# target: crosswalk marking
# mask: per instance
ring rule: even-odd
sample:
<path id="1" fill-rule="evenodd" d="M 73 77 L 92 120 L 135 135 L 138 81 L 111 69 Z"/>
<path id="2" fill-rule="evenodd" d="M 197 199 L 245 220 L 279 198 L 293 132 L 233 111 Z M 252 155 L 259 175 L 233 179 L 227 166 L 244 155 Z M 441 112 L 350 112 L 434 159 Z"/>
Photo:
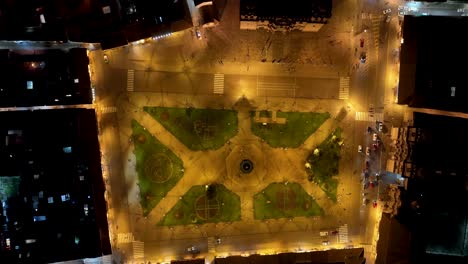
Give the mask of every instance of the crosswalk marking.
<path id="1" fill-rule="evenodd" d="M 383 119 L 383 113 L 378 113 L 360 112 L 356 112 L 355 119 L 357 121 L 365 121 L 369 122 L 382 121 Z"/>
<path id="2" fill-rule="evenodd" d="M 214 88 L 213 93 L 216 94 L 224 94 L 224 74 L 216 73 L 218 74 L 214 74 Z"/>
<path id="3" fill-rule="evenodd" d="M 339 243 L 347 243 L 349 242 L 348 235 L 348 228 L 347 224 L 343 224 L 345 225 L 340 226 L 338 230 L 339 236 Z"/>
<path id="4" fill-rule="evenodd" d="M 117 243 L 130 243 L 134 241 L 134 238 L 132 233 L 118 233 L 117 236 Z"/>
<path id="5" fill-rule="evenodd" d="M 348 77 L 340 77 L 340 82 L 339 95 L 339 99 L 345 100 L 349 99 L 349 86 L 350 78 Z"/>
<path id="6" fill-rule="evenodd" d="M 144 257 L 144 242 L 137 241 L 133 241 L 133 258 L 136 259 L 143 259 Z"/>
<path id="7" fill-rule="evenodd" d="M 208 249 L 208 253 L 215 253 L 216 251 L 216 238 L 214 237 L 208 237 L 207 241 Z"/>
<path id="8" fill-rule="evenodd" d="M 376 60 L 378 60 L 379 52 L 380 31 L 381 15 L 373 15 L 372 17 L 371 15 L 371 20 L 373 37 L 374 41 L 375 55 Z"/>
<path id="9" fill-rule="evenodd" d="M 117 112 L 117 107 L 113 106 L 102 106 L 104 107 L 100 107 L 100 110 L 102 114 L 110 113 L 114 113 Z"/>
<path id="10" fill-rule="evenodd" d="M 127 91 L 132 92 L 134 91 L 134 70 L 129 69 L 127 72 Z"/>

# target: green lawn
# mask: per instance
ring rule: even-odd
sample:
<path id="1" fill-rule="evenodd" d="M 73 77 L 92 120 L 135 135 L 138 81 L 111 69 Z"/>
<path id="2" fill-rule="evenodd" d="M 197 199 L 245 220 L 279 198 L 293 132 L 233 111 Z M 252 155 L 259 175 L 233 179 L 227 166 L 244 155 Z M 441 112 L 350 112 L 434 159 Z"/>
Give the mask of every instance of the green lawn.
<path id="1" fill-rule="evenodd" d="M 192 150 L 214 150 L 221 147 L 231 138 L 237 134 L 238 121 L 237 118 L 237 112 L 233 110 L 205 109 L 187 108 L 145 107 L 143 109 L 161 124 L 185 145 Z"/>
<path id="2" fill-rule="evenodd" d="M 208 199 L 206 187 L 201 185 L 196 186 L 192 186 L 190 190 L 185 194 L 182 197 L 177 203 L 166 215 L 160 222 L 159 225 L 169 226 L 180 225 L 198 224 L 222 222 L 227 222 L 238 221 L 241 219 L 240 214 L 240 197 L 220 184 L 216 184 L 216 190 L 212 197 Z M 205 199 L 205 203 L 196 203 L 200 199 Z"/>
<path id="3" fill-rule="evenodd" d="M 132 137 L 135 148 L 134 152 L 136 157 L 136 170 L 138 175 L 141 200 L 140 203 L 143 209 L 143 215 L 148 215 L 151 211 L 159 202 L 176 184 L 182 177 L 184 173 L 183 163 L 177 156 L 154 137 L 142 126 L 136 121 L 132 119 L 132 126 L 133 132 Z"/>
<path id="4" fill-rule="evenodd" d="M 338 201 L 336 197 L 337 193 L 338 180 L 331 178 L 334 176 L 339 174 L 339 164 L 341 148 L 339 142 L 342 141 L 341 135 L 342 129 L 338 128 L 328 136 L 326 140 L 321 143 L 317 148 L 319 152 L 318 156 L 311 152 L 307 160 L 311 165 L 311 169 L 307 169 L 309 176 L 309 180 L 313 181 L 319 185 L 322 190 L 326 193 L 329 198 L 335 202 Z"/>
<path id="5" fill-rule="evenodd" d="M 288 183 L 286 186 L 285 183 L 272 183 L 261 192 L 254 196 L 254 218 L 260 220 L 266 219 L 289 218 L 303 216 L 307 216 L 305 217 L 323 215 L 323 210 L 308 193 L 304 190 L 300 184 L 296 183 Z"/>
<path id="6" fill-rule="evenodd" d="M 281 112 L 277 111 L 277 118 L 286 118 L 286 124 L 269 124 L 265 125 L 255 122 L 255 112 L 251 112 L 252 120 L 251 130 L 253 134 L 263 139 L 272 147 L 289 147 L 294 148 L 298 147 L 312 134 L 330 117 L 329 113 L 296 112 Z M 261 111 L 260 114 L 261 117 L 271 117 L 271 112 Z"/>

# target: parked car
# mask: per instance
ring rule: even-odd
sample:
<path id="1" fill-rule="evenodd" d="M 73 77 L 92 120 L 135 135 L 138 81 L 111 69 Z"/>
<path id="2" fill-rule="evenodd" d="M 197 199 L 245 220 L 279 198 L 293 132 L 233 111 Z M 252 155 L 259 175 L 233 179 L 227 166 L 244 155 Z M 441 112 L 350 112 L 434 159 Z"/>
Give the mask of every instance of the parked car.
<path id="1" fill-rule="evenodd" d="M 362 52 L 360 56 L 360 61 L 361 63 L 365 63 L 366 61 L 366 53 L 364 52 Z"/>
<path id="2" fill-rule="evenodd" d="M 373 135 L 373 141 L 377 141 L 378 140 L 378 136 L 375 132 Z"/>
<path id="3" fill-rule="evenodd" d="M 362 153 L 363 147 L 362 149 L 362 145 L 359 145 L 358 148 L 358 153 Z"/>
<path id="4" fill-rule="evenodd" d="M 360 40 L 360 47 L 363 48 L 364 46 L 364 40 L 362 37 Z"/>
<path id="5" fill-rule="evenodd" d="M 385 15 L 389 13 L 391 13 L 391 8 L 389 8 L 384 10 L 383 11 L 384 16 Z"/>
<path id="6" fill-rule="evenodd" d="M 382 132 L 383 128 L 383 123 L 382 122 L 378 122 L 377 127 L 378 131 L 381 132 Z"/>
<path id="7" fill-rule="evenodd" d="M 369 156 L 370 156 L 370 148 L 368 147 L 366 147 L 366 155 Z"/>
<path id="8" fill-rule="evenodd" d="M 372 204 L 374 209 L 375 208 L 376 208 L 378 204 L 377 205 L 377 201 L 374 200 Z"/>
<path id="9" fill-rule="evenodd" d="M 197 39 L 201 39 L 202 37 L 201 38 L 201 34 L 200 30 L 196 30 L 196 33 L 195 31 Z"/>

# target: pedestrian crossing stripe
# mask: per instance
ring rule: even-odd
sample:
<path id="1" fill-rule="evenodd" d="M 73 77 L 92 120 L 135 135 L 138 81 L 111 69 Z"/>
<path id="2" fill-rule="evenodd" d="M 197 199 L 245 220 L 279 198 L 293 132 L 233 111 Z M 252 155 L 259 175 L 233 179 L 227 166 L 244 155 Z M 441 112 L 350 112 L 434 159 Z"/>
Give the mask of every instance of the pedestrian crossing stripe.
<path id="1" fill-rule="evenodd" d="M 214 74 L 214 88 L 213 93 L 216 94 L 224 94 L 224 74 L 216 73 L 218 74 Z"/>
<path id="2" fill-rule="evenodd" d="M 345 100 L 349 99 L 349 87 L 350 77 L 340 77 L 340 82 L 339 95 L 339 99 Z"/>
<path id="3" fill-rule="evenodd" d="M 144 242 L 137 241 L 133 241 L 133 258 L 136 259 L 143 259 L 144 257 Z"/>
<path id="4" fill-rule="evenodd" d="M 360 112 L 356 112 L 355 116 L 355 120 L 358 121 L 365 121 L 369 122 L 382 121 L 383 119 L 383 113 L 378 113 Z"/>
<path id="5" fill-rule="evenodd" d="M 374 46 L 376 54 L 375 58 L 378 60 L 380 40 L 380 31 L 381 15 L 375 15 L 371 17 L 372 30 L 374 42 Z"/>
<path id="6" fill-rule="evenodd" d="M 104 106 L 100 108 L 101 113 L 104 114 L 109 113 L 113 113 L 117 112 L 117 107 L 113 106 Z"/>
<path id="7" fill-rule="evenodd" d="M 129 92 L 133 92 L 134 90 L 134 70 L 129 69 L 127 72 L 127 91 Z"/>
<path id="8" fill-rule="evenodd" d="M 134 238 L 132 233 L 118 233 L 117 236 L 117 242 L 120 243 L 130 243 L 134 241 Z"/>

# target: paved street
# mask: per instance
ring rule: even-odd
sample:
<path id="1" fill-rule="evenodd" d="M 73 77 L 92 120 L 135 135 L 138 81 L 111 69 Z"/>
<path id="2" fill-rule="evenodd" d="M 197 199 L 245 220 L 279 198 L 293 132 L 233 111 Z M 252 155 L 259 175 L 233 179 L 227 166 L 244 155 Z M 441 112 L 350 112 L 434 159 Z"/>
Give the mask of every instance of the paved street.
<path id="1" fill-rule="evenodd" d="M 367 146 L 373 141 L 366 131 L 368 126 L 375 126 L 375 122 L 356 120 L 356 112 L 363 113 L 366 121 L 381 116 L 388 127 L 402 118 L 402 107 L 393 105 L 398 67 L 393 51 L 399 48 L 397 2 L 388 3 L 395 10 L 389 23 L 382 12 L 385 2 L 347 0 L 334 2 L 332 19 L 318 33 L 275 33 L 264 31 L 239 31 L 238 1 L 229 1 L 220 24 L 215 28 L 201 29 L 203 38 L 199 41 L 192 30 L 177 32 L 166 38 L 141 45 L 124 47 L 105 51 L 97 50 L 90 53 L 94 74 L 104 170 L 108 176 L 109 212 L 112 233 L 132 233 L 134 240 L 144 242 L 144 259 L 154 262 L 187 257 L 186 247 L 193 245 L 199 247 L 201 256 L 244 253 L 322 249 L 323 238 L 319 238 L 319 229 L 335 230 L 344 223 L 349 230 L 349 243 L 340 243 L 337 237 L 330 237 L 331 247 L 343 247 L 349 244 L 366 247 L 366 251 L 371 252 L 379 211 L 370 205 L 362 206 L 362 194 L 361 174 L 366 158 L 357 152 L 357 145 Z M 192 152 L 142 110 L 142 106 L 190 107 L 238 110 L 239 132 L 230 143 L 215 151 Z M 184 161 L 185 175 L 178 183 L 146 218 L 141 215 L 130 123 L 134 118 Z M 192 185 L 206 184 L 214 181 L 221 182 L 241 197 L 242 222 L 169 227 L 155 225 Z M 251 134 L 248 110 L 268 110 L 329 112 L 333 117 L 323 125 L 297 149 L 272 149 Z M 291 219 L 260 221 L 253 219 L 252 196 L 272 182 L 287 181 L 299 182 L 325 211 L 325 216 L 313 218 L 298 217 Z M 307 181 L 303 165 L 308 154 L 337 126 L 342 127 L 345 141 L 340 164 L 338 203 L 333 204 L 316 185 Z M 256 175 L 248 182 L 241 182 L 232 175 L 226 162 L 231 152 L 248 145 L 252 156 L 260 161 L 261 168 L 268 173 Z M 113 248 L 132 260 L 133 251 L 131 243 L 122 243 L 114 239 Z M 385 163 L 386 152 L 377 152 L 371 158 L 371 169 L 378 172 Z M 333 119 L 343 107 L 349 112 L 341 122 Z M 209 239 L 218 236 L 222 238 L 222 243 L 213 249 Z M 240 107 L 237 101 L 245 96 L 250 106 Z M 359 55 L 365 51 L 368 57 L 365 63 L 359 62 Z M 109 64 L 103 62 L 104 53 L 109 57 Z M 378 191 L 374 190 L 370 195 L 377 199 Z M 364 47 L 360 48 L 360 39 L 364 39 Z M 379 134 L 385 143 L 385 134 Z"/>

